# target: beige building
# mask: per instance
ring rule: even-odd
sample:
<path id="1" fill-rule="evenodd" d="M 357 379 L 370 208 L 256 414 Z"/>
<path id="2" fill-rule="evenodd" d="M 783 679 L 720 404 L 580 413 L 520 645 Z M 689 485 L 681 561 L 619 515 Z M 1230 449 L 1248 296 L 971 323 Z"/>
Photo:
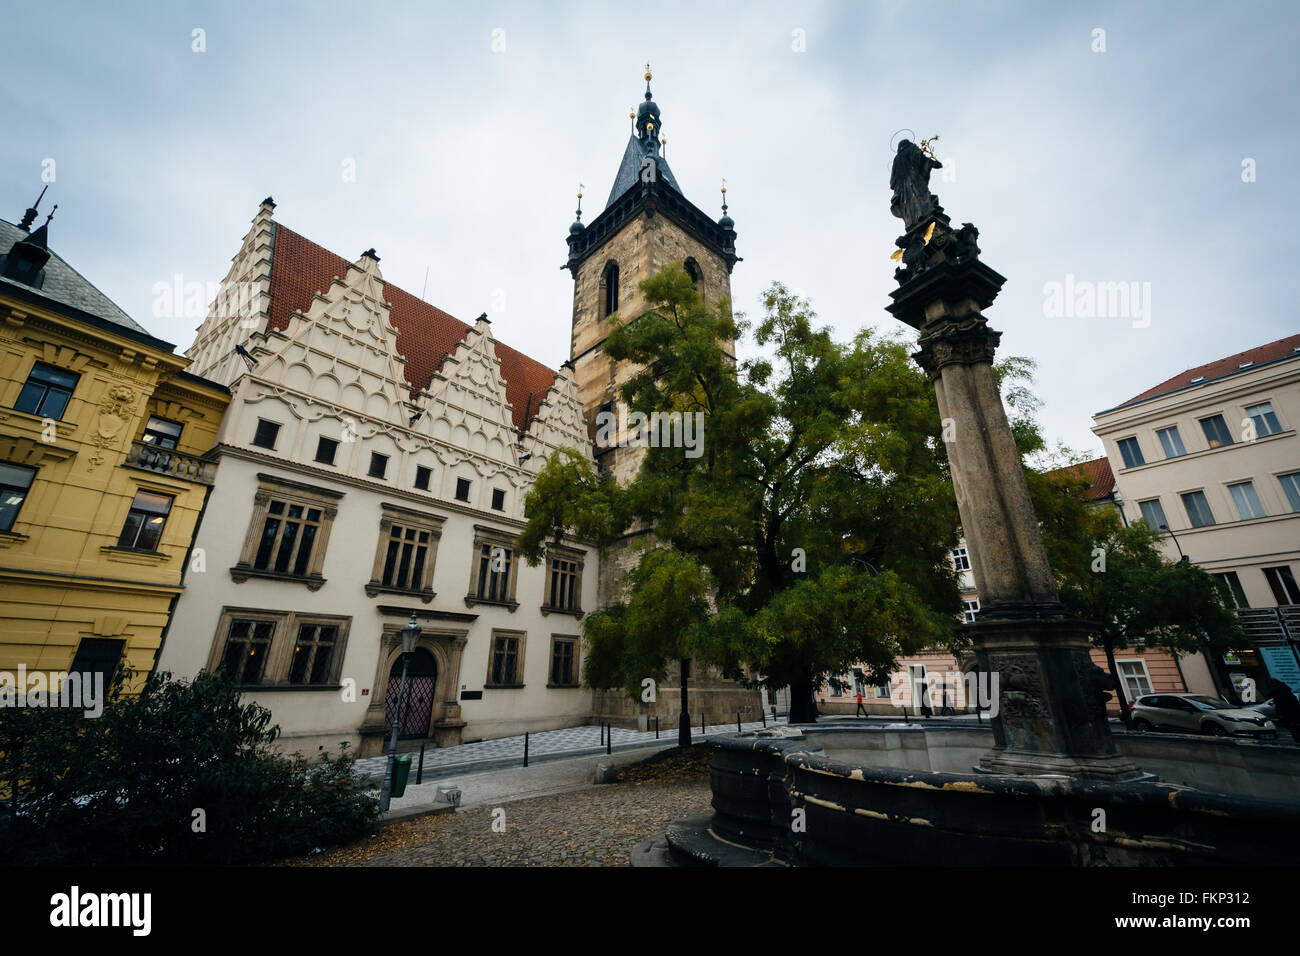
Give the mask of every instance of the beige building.
<path id="1" fill-rule="evenodd" d="M 1180 373 L 1114 407 L 1096 414 L 1094 430 L 1115 470 L 1117 494 L 1126 517 L 1165 530 L 1164 553 L 1174 561 L 1183 556 L 1226 581 L 1252 643 L 1229 654 L 1219 675 L 1221 684 L 1239 686 L 1243 678 L 1280 677 L 1300 691 L 1300 662 L 1288 640 L 1300 637 L 1300 423 L 1300 335 L 1294 335 Z"/>

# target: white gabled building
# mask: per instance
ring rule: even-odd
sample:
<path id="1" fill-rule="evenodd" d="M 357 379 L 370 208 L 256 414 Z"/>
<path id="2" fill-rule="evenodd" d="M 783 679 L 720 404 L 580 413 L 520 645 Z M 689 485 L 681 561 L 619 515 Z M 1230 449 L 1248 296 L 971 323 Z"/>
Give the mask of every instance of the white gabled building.
<path id="1" fill-rule="evenodd" d="M 570 540 L 536 568 L 522 563 L 514 550 L 526 493 L 548 456 L 565 445 L 591 458 L 592 451 L 571 368 L 549 369 L 494 340 L 486 316 L 469 326 L 383 280 L 373 249 L 350 263 L 275 222 L 269 198 L 261 206 L 191 350 L 192 371 L 229 386 L 233 396 L 215 447 L 217 478 L 158 668 L 186 678 L 204 669 L 228 671 L 282 728 L 282 749 L 310 754 L 346 741 L 366 755 L 381 752 L 393 720 L 405 739 L 432 739 L 440 745 L 584 723 L 592 712 L 591 691 L 580 688 L 581 616 L 597 606 L 598 558 L 595 548 Z M 403 706 L 394 701 L 402 656 L 397 632 L 414 611 L 423 631 Z"/>

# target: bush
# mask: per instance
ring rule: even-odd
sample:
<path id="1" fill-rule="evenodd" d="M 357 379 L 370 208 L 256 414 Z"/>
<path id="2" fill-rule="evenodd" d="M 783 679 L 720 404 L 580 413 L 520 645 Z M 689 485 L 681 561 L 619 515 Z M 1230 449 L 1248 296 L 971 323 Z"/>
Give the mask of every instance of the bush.
<path id="1" fill-rule="evenodd" d="M 277 859 L 356 839 L 370 832 L 379 815 L 378 798 L 366 790 L 374 783 L 353 776 L 354 757 L 345 748 L 340 756 L 312 763 L 300 755 L 286 758 L 270 749 L 279 733 L 267 708 L 240 700 L 240 693 L 224 675 L 201 674 L 192 681 L 173 681 L 167 673 L 150 675 L 137 695 L 125 693 L 130 674 L 120 670 L 108 692 L 102 716 L 91 720 L 75 709 L 0 708 L 0 791 L 8 802 L 0 810 L 0 846 L 10 864 L 82 865 L 243 863 Z"/>

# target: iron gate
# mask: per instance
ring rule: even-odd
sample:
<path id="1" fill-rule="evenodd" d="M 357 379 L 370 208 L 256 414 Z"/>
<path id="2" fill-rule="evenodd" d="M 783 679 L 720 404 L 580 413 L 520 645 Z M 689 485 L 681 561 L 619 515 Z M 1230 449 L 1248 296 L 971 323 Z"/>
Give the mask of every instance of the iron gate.
<path id="1" fill-rule="evenodd" d="M 396 715 L 399 739 L 418 739 L 427 737 L 432 714 L 437 673 L 436 662 L 432 654 L 423 648 L 418 648 L 412 655 L 408 670 L 404 695 L 398 692 L 401 684 L 402 664 L 400 655 L 394 663 L 389 675 L 385 712 L 385 736 L 391 735 Z"/>

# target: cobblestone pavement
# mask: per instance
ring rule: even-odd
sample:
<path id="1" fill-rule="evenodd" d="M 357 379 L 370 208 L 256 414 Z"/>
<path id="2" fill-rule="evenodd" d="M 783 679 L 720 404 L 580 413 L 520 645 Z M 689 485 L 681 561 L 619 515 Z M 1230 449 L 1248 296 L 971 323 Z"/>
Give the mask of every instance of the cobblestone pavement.
<path id="1" fill-rule="evenodd" d="M 402 846 L 361 858 L 357 847 L 345 848 L 346 860 L 332 853 L 301 862 L 320 865 L 405 866 L 628 866 L 631 851 L 639 841 L 663 831 L 670 821 L 711 813 L 711 794 L 707 778 L 663 783 L 614 783 L 571 792 L 459 810 L 455 813 L 423 818 L 400 824 Z M 503 819 L 493 811 L 504 811 L 504 832 L 493 831 L 493 819 Z"/>

